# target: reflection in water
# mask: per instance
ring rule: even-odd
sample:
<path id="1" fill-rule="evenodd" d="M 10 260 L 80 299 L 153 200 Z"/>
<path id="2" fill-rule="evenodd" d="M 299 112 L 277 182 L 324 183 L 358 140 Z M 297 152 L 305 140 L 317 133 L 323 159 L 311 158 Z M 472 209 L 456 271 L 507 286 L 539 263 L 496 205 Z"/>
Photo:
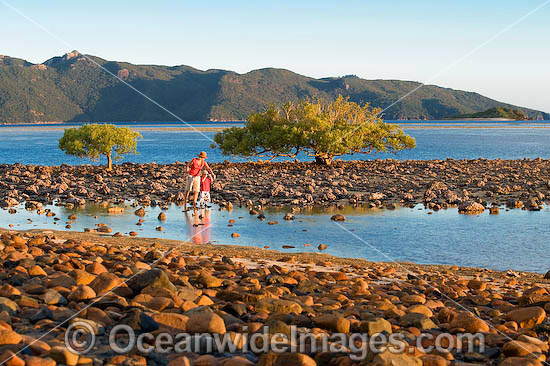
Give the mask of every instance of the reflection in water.
<path id="1" fill-rule="evenodd" d="M 187 232 L 190 233 L 190 239 L 193 243 L 198 244 L 206 244 L 211 243 L 211 231 L 210 210 L 206 208 L 199 209 L 194 209 L 190 215 L 190 210 L 184 211 L 185 216 L 187 225 Z"/>

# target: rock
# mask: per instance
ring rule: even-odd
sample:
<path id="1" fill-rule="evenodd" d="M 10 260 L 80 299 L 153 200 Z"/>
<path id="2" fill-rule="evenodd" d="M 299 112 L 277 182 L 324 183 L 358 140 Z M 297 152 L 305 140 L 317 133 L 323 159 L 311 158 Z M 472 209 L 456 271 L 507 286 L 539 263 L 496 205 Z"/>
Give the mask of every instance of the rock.
<path id="1" fill-rule="evenodd" d="M 367 331 L 369 336 L 372 336 L 376 334 L 382 333 L 384 332 L 388 334 L 392 334 L 392 328 L 391 323 L 383 318 L 376 318 L 375 320 L 367 322 Z"/>
<path id="2" fill-rule="evenodd" d="M 433 317 L 433 313 L 427 306 L 419 304 L 417 304 L 409 307 L 407 310 L 408 313 L 416 313 L 423 314 L 427 317 L 429 318 Z"/>
<path id="3" fill-rule="evenodd" d="M 466 201 L 460 205 L 458 209 L 459 213 L 475 214 L 478 213 L 485 211 L 485 207 L 479 203 L 472 201 Z"/>
<path id="4" fill-rule="evenodd" d="M 240 234 L 235 232 L 231 234 L 231 237 L 235 238 L 240 237 Z"/>
<path id="5" fill-rule="evenodd" d="M 146 214 L 145 209 L 142 207 L 140 208 L 134 212 L 134 214 L 140 217 L 144 217 Z"/>
<path id="6" fill-rule="evenodd" d="M 205 271 L 201 271 L 201 272 L 197 279 L 197 282 L 207 288 L 213 288 L 222 286 L 223 280 L 219 279 Z"/>
<path id="7" fill-rule="evenodd" d="M 52 289 L 48 289 L 44 294 L 40 296 L 41 300 L 46 304 L 51 305 L 63 305 L 67 304 L 67 299 L 61 295 L 58 291 Z"/>
<path id="8" fill-rule="evenodd" d="M 2 365 L 11 366 L 25 366 L 25 361 L 23 360 L 16 354 L 12 351 L 8 349 L 7 348 L 4 352 L 0 353 L 0 361 Z"/>
<path id="9" fill-rule="evenodd" d="M 165 221 L 166 219 L 166 214 L 164 212 L 160 212 L 157 218 L 157 219 L 161 221 Z"/>
<path id="10" fill-rule="evenodd" d="M 49 356 L 58 363 L 69 366 L 76 366 L 78 362 L 79 355 L 73 353 L 67 348 L 63 346 L 54 346 L 50 351 Z"/>
<path id="11" fill-rule="evenodd" d="M 158 324 L 160 331 L 167 332 L 175 334 L 184 332 L 188 332 L 187 328 L 187 324 L 189 320 L 188 316 L 182 314 L 172 313 L 168 313 L 157 313 L 153 314 L 153 318 Z"/>
<path id="12" fill-rule="evenodd" d="M 269 352 L 262 355 L 258 363 L 258 366 L 317 366 L 317 362 L 307 355 L 301 353 L 289 352 L 280 354 L 272 352 Z"/>
<path id="13" fill-rule="evenodd" d="M 150 316 L 140 309 L 134 308 L 130 309 L 118 323 L 128 325 L 133 329 L 137 331 L 144 332 L 151 332 L 155 331 L 159 329 L 159 323 L 153 318 L 156 316 L 162 320 L 162 314 L 154 314 L 153 317 Z M 185 331 L 185 327 L 178 330 L 181 332 Z M 179 315 L 178 313 L 173 315 Z"/>
<path id="14" fill-rule="evenodd" d="M 35 265 L 31 267 L 28 272 L 30 276 L 47 276 L 47 274 L 40 266 L 36 265 Z"/>
<path id="15" fill-rule="evenodd" d="M 124 207 L 109 207 L 108 210 L 108 214 L 123 214 L 124 212 Z"/>
<path id="16" fill-rule="evenodd" d="M 186 331 L 191 334 L 198 333 L 213 333 L 226 334 L 226 329 L 225 324 L 222 318 L 218 315 L 210 310 L 210 308 L 205 307 L 195 311 L 191 314 L 186 326 Z"/>
<path id="17" fill-rule="evenodd" d="M 21 291 L 20 291 L 16 288 L 8 284 L 6 284 L 0 287 L 0 296 L 4 297 L 8 297 L 19 296 L 21 295 Z"/>
<path id="18" fill-rule="evenodd" d="M 75 281 L 77 285 L 89 285 L 96 277 L 96 276 L 85 271 L 83 270 L 78 269 L 71 271 L 69 274 Z"/>
<path id="19" fill-rule="evenodd" d="M 96 294 L 94 290 L 90 287 L 86 285 L 79 285 L 68 297 L 69 302 L 70 301 L 84 301 L 92 299 L 96 297 Z"/>
<path id="20" fill-rule="evenodd" d="M 285 220 L 289 221 L 294 219 L 294 215 L 290 213 L 286 213 L 284 217 L 282 218 Z"/>
<path id="21" fill-rule="evenodd" d="M 14 345 L 18 344 L 22 341 L 22 337 L 17 333 L 14 331 L 6 329 L 1 329 L 0 327 L 0 345 Z"/>
<path id="22" fill-rule="evenodd" d="M 155 261 L 160 259 L 163 258 L 163 253 L 157 250 L 152 250 L 148 252 L 147 253 L 144 258 L 147 261 Z"/>
<path id="23" fill-rule="evenodd" d="M 406 295 L 400 298 L 400 300 L 405 304 L 407 305 L 411 305 L 420 304 L 421 305 L 425 303 L 426 301 L 425 297 L 422 295 Z"/>
<path id="24" fill-rule="evenodd" d="M 43 357 L 30 356 L 26 356 L 25 359 L 25 365 L 28 366 L 56 366 L 56 361 L 49 357 L 41 358 Z"/>
<path id="25" fill-rule="evenodd" d="M 503 352 L 506 357 L 524 357 L 529 355 L 533 353 L 541 353 L 540 348 L 533 344 L 519 341 L 510 341 L 505 344 L 502 349 Z"/>
<path id="26" fill-rule="evenodd" d="M 385 351 L 376 355 L 370 365 L 375 366 L 422 366 L 423 364 L 422 360 L 416 357 L 403 353 L 391 352 L 389 349 Z"/>
<path id="27" fill-rule="evenodd" d="M 87 266 L 86 267 L 86 272 L 89 273 L 93 274 L 98 275 L 102 273 L 108 272 L 108 271 L 101 263 L 95 262 Z"/>
<path id="28" fill-rule="evenodd" d="M 18 304 L 13 301 L 5 297 L 0 297 L 0 311 L 5 311 L 10 315 L 15 315 L 19 309 Z"/>
<path id="29" fill-rule="evenodd" d="M 332 222 L 333 221 L 337 221 L 341 222 L 346 221 L 346 217 L 344 215 L 340 214 L 336 214 L 331 217 Z"/>
<path id="30" fill-rule="evenodd" d="M 167 274 L 163 270 L 156 268 L 140 273 L 130 279 L 127 283 L 128 287 L 132 289 L 136 293 L 140 293 L 144 288 L 148 287 L 159 288 L 163 288 L 175 293 L 177 290 L 170 280 Z"/>
<path id="31" fill-rule="evenodd" d="M 350 321 L 347 319 L 345 317 L 333 314 L 326 314 L 315 317 L 312 321 L 320 328 L 329 330 L 333 332 L 340 333 L 349 333 L 350 329 Z"/>
<path id="32" fill-rule="evenodd" d="M 323 244 L 319 244 L 318 246 L 318 250 L 325 250 L 329 247 L 327 245 Z"/>
<path id="33" fill-rule="evenodd" d="M 180 356 L 176 358 L 169 362 L 167 366 L 193 366 L 192 362 L 190 360 L 187 356 Z M 227 366 L 225 362 L 223 366 Z"/>
<path id="34" fill-rule="evenodd" d="M 452 321 L 450 325 L 451 329 L 456 328 L 464 329 L 466 333 L 489 333 L 489 327 L 485 321 L 476 317 L 471 313 L 463 311 L 465 312 L 459 312 Z"/>
<path id="35" fill-rule="evenodd" d="M 482 291 L 486 289 L 486 283 L 482 281 L 476 280 L 470 280 L 467 285 L 468 288 L 472 290 Z"/>
<path id="36" fill-rule="evenodd" d="M 122 285 L 123 281 L 119 277 L 112 273 L 106 272 L 108 273 L 103 273 L 96 277 L 89 285 L 93 290 L 98 297 L 107 293 L 111 290 Z"/>
<path id="37" fill-rule="evenodd" d="M 425 330 L 437 328 L 436 324 L 428 317 L 426 315 L 417 313 L 411 313 L 403 315 L 399 319 L 399 324 L 404 327 L 415 327 L 422 330 Z"/>
<path id="38" fill-rule="evenodd" d="M 297 303 L 292 301 L 279 299 L 267 298 L 263 298 L 256 303 L 256 311 L 266 311 L 272 313 L 291 313 L 300 314 L 302 311 L 302 307 Z"/>
<path id="39" fill-rule="evenodd" d="M 514 321 L 522 328 L 532 328 L 536 325 L 542 323 L 546 317 L 546 313 L 544 309 L 537 306 L 532 307 L 520 308 L 509 311 L 506 315 L 506 319 Z"/>
<path id="40" fill-rule="evenodd" d="M 422 365 L 425 366 L 447 366 L 449 365 L 449 361 L 443 357 L 438 355 L 427 354 L 420 357 L 422 361 Z"/>
<path id="41" fill-rule="evenodd" d="M 504 360 L 500 365 L 501 366 L 543 366 L 543 364 L 542 363 L 535 359 L 524 358 L 516 357 L 509 357 Z"/>

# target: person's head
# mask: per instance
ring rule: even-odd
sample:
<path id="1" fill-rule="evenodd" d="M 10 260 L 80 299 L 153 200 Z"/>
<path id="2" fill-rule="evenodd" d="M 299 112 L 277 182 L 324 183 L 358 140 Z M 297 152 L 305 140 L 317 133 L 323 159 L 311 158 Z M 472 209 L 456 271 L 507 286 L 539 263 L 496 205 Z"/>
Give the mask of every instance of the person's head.
<path id="1" fill-rule="evenodd" d="M 206 176 L 207 174 L 207 170 L 206 169 L 202 169 L 201 174 L 202 176 Z"/>
<path id="2" fill-rule="evenodd" d="M 207 153 L 205 151 L 201 151 L 198 155 L 199 158 L 203 159 L 207 159 Z"/>

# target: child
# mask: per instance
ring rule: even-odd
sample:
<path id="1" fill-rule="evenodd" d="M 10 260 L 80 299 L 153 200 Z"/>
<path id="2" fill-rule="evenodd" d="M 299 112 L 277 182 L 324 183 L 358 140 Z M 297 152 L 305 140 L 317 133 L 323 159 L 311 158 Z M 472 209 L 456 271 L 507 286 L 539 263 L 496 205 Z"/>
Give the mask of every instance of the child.
<path id="1" fill-rule="evenodd" d="M 212 180 L 206 169 L 203 169 L 201 174 L 200 183 L 200 197 L 199 206 L 202 207 L 208 207 L 207 204 L 211 201 L 210 194 L 210 185 L 212 181 Z"/>

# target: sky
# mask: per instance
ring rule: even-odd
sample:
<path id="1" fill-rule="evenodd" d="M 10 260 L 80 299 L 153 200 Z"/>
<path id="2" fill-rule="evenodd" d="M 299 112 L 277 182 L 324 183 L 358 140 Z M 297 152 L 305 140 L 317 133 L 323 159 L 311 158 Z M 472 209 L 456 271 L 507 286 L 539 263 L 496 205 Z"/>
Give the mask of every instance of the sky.
<path id="1" fill-rule="evenodd" d="M 21 58 L 37 63 L 73 50 L 107 59 L 142 64 L 189 65 L 199 69 L 227 69 L 242 73 L 265 67 L 283 68 L 312 77 L 342 76 L 352 74 L 368 79 L 395 79 L 419 81 L 451 88 L 477 92 L 500 101 L 550 112 L 550 0 L 445 0 L 341 1 L 309 0 L 246 1 L 180 0 L 133 1 L 0 0 L 0 54 Z M 493 37 L 545 2 L 549 3 L 489 42 Z M 45 28 L 48 33 L 5 4 L 7 3 Z"/>

